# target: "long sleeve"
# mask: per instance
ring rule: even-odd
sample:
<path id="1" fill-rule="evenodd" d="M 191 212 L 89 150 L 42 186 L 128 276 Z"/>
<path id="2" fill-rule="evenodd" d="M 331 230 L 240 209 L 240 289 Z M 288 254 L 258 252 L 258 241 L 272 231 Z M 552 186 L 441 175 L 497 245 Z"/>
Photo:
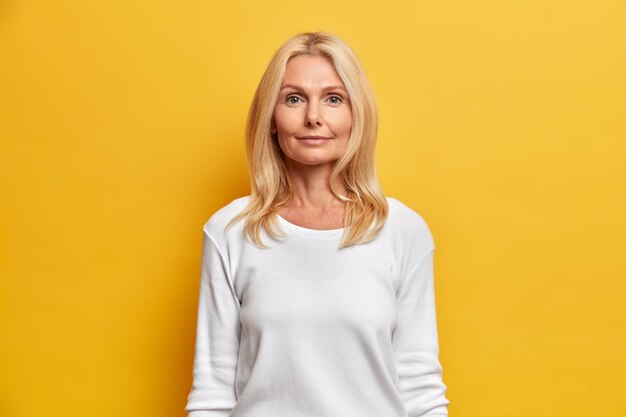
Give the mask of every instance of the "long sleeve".
<path id="1" fill-rule="evenodd" d="M 435 304 L 433 259 L 434 246 L 409 273 L 397 293 L 398 321 L 392 338 L 399 376 L 398 388 L 409 417 L 436 416 L 447 416 L 449 400 L 445 396 L 447 389 L 442 380 L 442 368 L 438 358 L 439 352 Z"/>
<path id="2" fill-rule="evenodd" d="M 227 263 L 220 248 L 205 228 L 203 237 L 201 270 L 194 360 L 193 367 L 193 382 L 185 409 L 190 417 L 227 417 L 236 403 L 235 383 L 241 330 L 239 315 L 240 304 L 234 290 Z"/>

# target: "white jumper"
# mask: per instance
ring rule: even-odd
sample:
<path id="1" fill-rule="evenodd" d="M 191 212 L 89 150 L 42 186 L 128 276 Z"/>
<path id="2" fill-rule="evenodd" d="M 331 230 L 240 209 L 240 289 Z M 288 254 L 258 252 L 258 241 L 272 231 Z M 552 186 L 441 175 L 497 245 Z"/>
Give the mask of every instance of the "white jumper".
<path id="1" fill-rule="evenodd" d="M 245 207 L 250 195 L 236 199 L 213 214 L 203 227 L 202 261 L 192 386 L 185 409 L 189 417 L 395 417 L 448 416 L 448 403 L 439 356 L 433 269 L 434 239 L 422 216 L 394 198 L 388 196 L 389 216 L 381 232 L 373 241 L 343 249 L 337 248 L 344 229 L 324 230 L 304 228 L 277 216 L 286 236 L 284 240 L 272 240 L 264 230 L 261 236 L 270 249 L 261 249 L 244 239 L 242 219 L 226 232 L 227 222 Z"/>

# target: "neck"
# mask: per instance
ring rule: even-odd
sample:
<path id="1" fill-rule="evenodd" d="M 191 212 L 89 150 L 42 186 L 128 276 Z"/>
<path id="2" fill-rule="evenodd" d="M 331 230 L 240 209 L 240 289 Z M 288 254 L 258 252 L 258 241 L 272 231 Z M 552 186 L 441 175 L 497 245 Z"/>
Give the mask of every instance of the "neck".
<path id="1" fill-rule="evenodd" d="M 333 165 L 332 163 L 315 165 L 305 165 L 289 160 L 286 163 L 287 170 L 293 189 L 293 200 L 288 204 L 293 207 L 305 207 L 321 209 L 344 204 L 344 202 L 335 196 L 332 191 L 330 185 L 330 175 Z M 339 177 L 335 182 L 335 189 L 344 194 L 348 191 Z"/>

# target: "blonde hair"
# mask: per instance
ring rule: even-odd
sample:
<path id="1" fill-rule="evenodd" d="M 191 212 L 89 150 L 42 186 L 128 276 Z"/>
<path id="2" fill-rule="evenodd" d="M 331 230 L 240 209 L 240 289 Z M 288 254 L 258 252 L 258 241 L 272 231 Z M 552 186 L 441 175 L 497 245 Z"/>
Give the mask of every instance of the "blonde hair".
<path id="1" fill-rule="evenodd" d="M 228 227 L 245 217 L 244 232 L 247 239 L 259 247 L 267 248 L 260 239 L 262 226 L 273 239 L 284 237 L 284 231 L 279 227 L 277 209 L 293 198 L 292 186 L 288 177 L 280 148 L 271 131 L 274 110 L 277 102 L 287 63 L 289 59 L 299 55 L 316 55 L 328 58 L 348 91 L 353 118 L 352 128 L 345 152 L 336 162 L 331 172 L 330 189 L 338 198 L 346 202 L 343 224 L 344 232 L 340 247 L 346 247 L 373 240 L 382 228 L 388 216 L 388 204 L 378 181 L 375 169 L 374 153 L 378 127 L 378 116 L 374 96 L 360 61 L 350 47 L 335 35 L 324 31 L 299 33 L 287 40 L 274 54 L 258 85 L 249 110 L 246 128 L 246 147 L 251 187 L 251 195 L 247 207 L 229 222 Z M 339 175 L 345 185 L 348 195 L 342 195 L 332 186 Z"/>

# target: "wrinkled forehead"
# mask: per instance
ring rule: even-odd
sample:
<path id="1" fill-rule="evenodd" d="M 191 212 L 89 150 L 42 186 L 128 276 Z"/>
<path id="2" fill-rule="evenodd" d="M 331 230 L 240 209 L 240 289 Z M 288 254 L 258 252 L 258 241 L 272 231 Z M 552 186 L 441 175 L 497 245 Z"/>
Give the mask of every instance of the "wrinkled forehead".
<path id="1" fill-rule="evenodd" d="M 297 86 L 303 88 L 307 88 L 323 89 L 333 86 L 337 86 L 345 90 L 345 86 L 342 80 L 336 71 L 332 62 L 329 58 L 318 55 L 299 55 L 291 58 L 287 63 L 284 76 L 281 84 L 281 88 L 288 86 Z"/>

